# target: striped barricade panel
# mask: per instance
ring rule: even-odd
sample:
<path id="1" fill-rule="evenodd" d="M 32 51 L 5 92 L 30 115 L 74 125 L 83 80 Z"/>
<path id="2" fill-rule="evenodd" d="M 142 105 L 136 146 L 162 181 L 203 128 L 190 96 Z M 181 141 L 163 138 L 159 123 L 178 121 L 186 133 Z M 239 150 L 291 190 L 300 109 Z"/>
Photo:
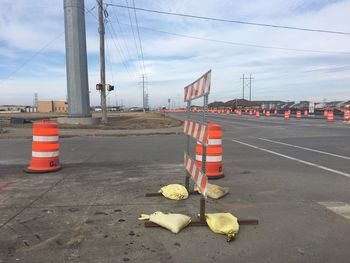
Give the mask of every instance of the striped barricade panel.
<path id="1" fill-rule="evenodd" d="M 187 120 L 185 120 L 184 125 L 184 133 L 194 138 L 202 144 L 207 144 L 208 138 L 208 130 L 206 125 L 202 125 L 202 124 Z"/>
<path id="2" fill-rule="evenodd" d="M 184 154 L 184 162 L 186 169 L 191 175 L 192 178 L 199 189 L 202 195 L 206 198 L 207 194 L 207 187 L 208 181 L 207 177 L 190 157 L 185 153 Z"/>
<path id="3" fill-rule="evenodd" d="M 209 94 L 210 90 L 211 78 L 211 69 L 197 80 L 184 88 L 184 102 L 189 101 L 203 96 L 207 94 Z"/>

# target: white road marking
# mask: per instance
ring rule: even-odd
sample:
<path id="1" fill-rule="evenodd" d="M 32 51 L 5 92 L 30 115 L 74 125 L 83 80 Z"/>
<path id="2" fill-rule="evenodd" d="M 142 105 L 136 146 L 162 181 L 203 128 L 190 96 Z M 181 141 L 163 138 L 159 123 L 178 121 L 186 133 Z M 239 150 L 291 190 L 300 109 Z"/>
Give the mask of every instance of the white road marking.
<path id="1" fill-rule="evenodd" d="M 350 219 L 350 205 L 346 203 L 342 202 L 319 202 L 317 203 L 325 207 L 335 213 L 348 219 Z"/>
<path id="2" fill-rule="evenodd" d="M 316 167 L 323 170 L 337 174 L 342 175 L 346 177 L 350 178 L 350 174 L 337 170 L 320 165 L 310 162 L 305 161 L 300 159 L 289 156 L 273 151 L 263 148 L 246 143 L 236 140 L 232 140 L 232 141 L 249 147 L 260 150 L 266 152 L 282 157 L 311 166 Z"/>
<path id="3" fill-rule="evenodd" d="M 266 141 L 270 142 L 287 146 L 301 149 L 306 150 L 323 154 L 328 155 L 345 159 L 350 160 L 350 157 L 346 156 L 344 156 L 327 152 L 322 151 L 310 148 L 294 145 L 277 141 L 272 140 L 263 138 L 257 138 L 260 140 Z"/>

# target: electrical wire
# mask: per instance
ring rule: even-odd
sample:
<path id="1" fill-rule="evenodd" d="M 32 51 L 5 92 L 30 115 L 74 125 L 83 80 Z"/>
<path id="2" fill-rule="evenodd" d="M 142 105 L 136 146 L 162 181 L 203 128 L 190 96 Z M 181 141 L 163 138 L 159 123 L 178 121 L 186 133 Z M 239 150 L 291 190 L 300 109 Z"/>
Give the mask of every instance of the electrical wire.
<path id="1" fill-rule="evenodd" d="M 108 42 L 106 42 L 107 56 L 107 61 L 109 66 L 109 70 L 110 72 L 113 85 L 115 85 L 114 75 L 113 73 L 113 69 L 111 61 L 110 51 L 109 49 Z"/>
<path id="2" fill-rule="evenodd" d="M 350 52 L 344 51 L 337 51 L 317 50 L 303 49 L 289 48 L 273 46 L 260 45 L 247 43 L 236 42 L 221 40 L 214 39 L 182 34 L 178 33 L 176 33 L 160 30 L 155 29 L 142 26 L 138 26 L 142 29 L 143 29 L 160 33 L 172 35 L 180 37 L 198 40 L 211 42 L 224 44 L 238 46 L 249 47 L 266 49 L 270 49 L 284 51 L 306 52 L 313 53 L 335 54 L 342 55 L 350 55 Z M 130 24 L 120 23 L 127 26 L 131 26 Z M 114 20 L 109 22 L 114 23 Z"/>
<path id="3" fill-rule="evenodd" d="M 145 75 L 145 70 L 144 57 L 143 53 L 142 42 L 140 36 L 138 21 L 136 12 L 134 0 L 132 0 L 134 9 L 135 20 L 136 24 L 138 37 L 140 48 L 141 55 L 143 68 L 143 75 Z"/>
<path id="4" fill-rule="evenodd" d="M 64 33 L 64 32 L 65 31 L 61 32 L 48 42 L 41 48 L 38 50 L 30 57 L 21 64 L 14 70 L 3 79 L 1 80 L 1 84 L 8 80 L 15 74 L 19 71 L 30 62 L 40 54 L 44 51 L 53 43 L 60 38 L 61 38 Z"/>
<path id="5" fill-rule="evenodd" d="M 43 46 L 39 49 L 30 57 L 21 64 L 14 70 L 3 79 L 1 80 L 0 84 L 2 84 L 6 81 L 8 80 L 15 74 L 19 71 L 30 62 L 44 51 L 53 43 L 64 35 L 64 31 L 62 31 L 49 41 Z M 87 9 L 85 7 L 85 12 L 89 12 L 90 14 L 94 14 L 91 12 L 96 6 L 91 7 L 93 8 Z"/>
<path id="6" fill-rule="evenodd" d="M 283 29 L 294 30 L 313 32 L 322 33 L 335 34 L 346 35 L 350 35 L 350 32 L 336 31 L 320 29 L 298 27 L 279 25 L 263 23 L 250 22 L 237 20 L 233 20 L 218 18 L 208 17 L 189 14 L 178 13 L 162 11 L 158 10 L 142 8 L 138 7 L 133 7 L 117 4 L 109 3 L 106 5 L 117 7 L 137 10 L 147 12 L 161 14 L 166 15 L 179 16 L 184 17 L 204 20 L 208 20 L 220 22 L 232 23 L 248 25 L 253 26 L 267 27 Z"/>
<path id="7" fill-rule="evenodd" d="M 131 18 L 130 9 L 126 9 L 128 10 L 128 14 L 131 27 L 133 37 L 136 50 L 139 64 L 140 70 L 141 73 L 142 71 L 142 66 L 140 60 L 141 60 L 138 47 L 137 44 L 135 34 L 133 27 L 132 19 Z M 127 5 L 128 7 L 128 0 L 125 0 Z"/>
<path id="8" fill-rule="evenodd" d="M 116 19 L 121 37 L 123 41 L 125 48 L 128 54 L 128 57 L 132 59 L 131 51 L 130 51 L 128 43 L 127 45 L 126 37 L 125 33 L 120 24 L 117 14 L 114 11 L 114 16 Z"/>
<path id="9" fill-rule="evenodd" d="M 121 49 L 120 44 L 117 38 L 116 37 L 117 43 L 116 43 L 114 38 L 115 33 L 114 28 L 113 28 L 111 23 L 107 23 L 106 26 L 107 29 L 111 36 L 112 41 L 120 56 L 122 60 L 122 63 L 125 69 L 131 78 L 135 78 L 134 77 L 137 79 L 137 77 L 135 76 L 132 76 L 130 72 L 126 63 L 124 62 L 127 60 L 123 54 Z M 111 29 L 107 26 L 110 25 Z M 119 44 L 119 49 L 118 47 Z M 113 31 L 113 33 L 111 32 Z M 112 31 L 111 30 L 112 28 Z"/>
<path id="10" fill-rule="evenodd" d="M 124 62 L 127 60 L 126 56 L 123 55 L 123 52 L 120 44 L 117 38 L 116 37 L 117 43 L 115 41 L 112 32 L 113 30 L 114 35 L 116 35 L 113 27 L 109 20 L 109 19 L 106 18 L 106 21 L 110 23 L 107 24 L 106 22 L 106 25 L 107 29 L 111 36 L 111 38 L 122 60 L 122 63 L 126 71 L 129 75 L 132 78 L 136 77 L 137 80 L 137 78 L 136 76 L 132 76 L 132 75 L 128 69 L 128 67 L 126 63 Z M 85 10 L 91 15 L 98 21 L 98 18 L 90 11 L 92 10 Z M 108 24 L 109 24 L 112 30 L 112 31 L 109 29 Z M 104 11 L 104 16 L 106 16 L 106 14 Z M 119 44 L 119 49 L 118 47 Z M 117 44 L 118 42 L 118 46 Z"/>

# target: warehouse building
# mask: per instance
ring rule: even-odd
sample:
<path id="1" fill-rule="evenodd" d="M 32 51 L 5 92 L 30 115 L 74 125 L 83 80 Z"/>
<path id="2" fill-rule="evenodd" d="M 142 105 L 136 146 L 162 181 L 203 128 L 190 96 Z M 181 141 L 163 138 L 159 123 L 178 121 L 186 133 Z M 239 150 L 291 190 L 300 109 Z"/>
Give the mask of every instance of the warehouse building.
<path id="1" fill-rule="evenodd" d="M 58 113 L 67 113 L 68 111 L 68 103 L 64 101 L 38 101 L 37 106 L 37 111 L 41 113 L 51 113 L 49 112 Z"/>

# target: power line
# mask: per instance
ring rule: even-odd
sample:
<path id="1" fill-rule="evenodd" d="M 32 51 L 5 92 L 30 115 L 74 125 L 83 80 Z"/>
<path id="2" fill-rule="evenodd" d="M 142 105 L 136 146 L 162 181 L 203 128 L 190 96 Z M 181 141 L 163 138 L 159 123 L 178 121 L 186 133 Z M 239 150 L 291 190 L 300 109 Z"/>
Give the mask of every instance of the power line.
<path id="1" fill-rule="evenodd" d="M 111 23 L 107 18 L 108 16 L 108 12 L 103 7 L 104 12 L 104 16 L 106 21 L 110 23 L 109 24 L 112 30 L 112 31 L 110 30 L 108 26 L 106 27 L 111 36 L 111 38 L 122 60 L 122 63 L 125 69 L 131 78 L 137 77 L 135 76 L 131 76 L 131 74 L 126 63 L 125 62 L 127 59 L 125 55 L 123 55 L 122 47 L 121 46 L 118 40 L 118 38 L 116 38 L 118 45 L 117 45 L 114 39 L 112 32 L 113 30 L 114 35 L 116 35 L 116 34 L 113 27 Z M 91 11 L 96 7 L 94 7 L 89 10 L 86 9 L 87 12 L 91 15 L 98 21 L 98 19 Z M 97 3 L 100 5 L 98 1 Z M 118 46 L 119 46 L 119 48 L 117 47 Z"/>
<path id="2" fill-rule="evenodd" d="M 30 57 L 21 64 L 14 70 L 3 79 L 2 78 L 1 83 L 5 82 L 6 81 L 12 77 L 13 75 L 19 71 L 26 65 L 30 62 L 36 57 L 44 51 L 48 47 L 54 42 L 60 38 L 61 38 L 64 33 L 64 31 L 61 32 L 48 42 L 41 48 L 38 50 Z"/>
<path id="3" fill-rule="evenodd" d="M 111 23 L 109 23 L 108 22 L 107 27 L 106 27 L 111 36 L 112 41 L 120 56 L 122 60 L 122 63 L 125 69 L 132 79 L 133 78 L 137 76 L 131 76 L 131 74 L 126 63 L 125 64 L 125 60 L 127 60 L 123 54 L 121 48 L 120 44 L 117 38 L 116 37 L 117 43 L 115 42 L 114 37 L 115 33 L 114 28 L 113 28 Z M 108 23 L 110 26 L 110 28 L 108 27 Z M 110 30 L 111 27 L 112 31 Z M 118 47 L 119 44 L 119 49 Z M 113 34 L 114 32 L 114 36 Z"/>
<path id="4" fill-rule="evenodd" d="M 131 18 L 130 9 L 126 9 L 128 10 L 128 14 L 131 27 L 133 37 L 136 50 L 139 64 L 141 73 L 142 71 L 142 66 L 140 60 L 141 60 L 140 57 L 138 48 L 136 40 L 135 33 L 133 27 L 132 19 Z M 127 5 L 128 8 L 128 0 L 125 0 Z M 107 5 L 108 7 L 108 4 Z"/>
<path id="5" fill-rule="evenodd" d="M 213 39 L 182 34 L 165 31 L 155 29 L 141 26 L 139 26 L 140 28 L 164 34 L 174 35 L 175 36 L 192 39 L 211 42 L 225 44 L 237 46 L 250 47 L 256 48 L 269 49 L 285 51 L 289 51 L 315 53 L 333 54 L 344 55 L 350 55 L 350 52 L 342 51 L 338 51 L 316 50 L 304 49 L 286 48 L 284 47 L 270 46 L 253 44 L 237 42 L 233 42 L 229 41 Z M 120 23 L 124 25 L 130 26 L 132 25 L 128 24 Z M 109 22 L 114 23 L 114 20 Z"/>
<path id="6" fill-rule="evenodd" d="M 135 6 L 134 0 L 132 0 L 134 9 L 135 20 L 136 24 L 138 37 L 140 48 L 142 61 L 143 69 L 143 74 L 145 74 L 145 70 L 144 57 L 143 53 L 142 42 L 140 36 L 139 27 L 137 17 Z"/>
<path id="7" fill-rule="evenodd" d="M 115 85 L 114 75 L 113 73 L 113 69 L 111 61 L 110 50 L 109 51 L 108 41 L 106 42 L 107 56 L 108 60 L 107 60 L 109 67 L 110 72 L 113 85 Z"/>
<path id="8" fill-rule="evenodd" d="M 39 49 L 30 57 L 26 60 L 13 71 L 5 78 L 1 80 L 1 83 L 3 83 L 9 79 L 15 74 L 19 71 L 26 65 L 30 62 L 36 57 L 44 51 L 53 43 L 60 38 L 61 38 L 64 33 L 64 31 L 62 31 L 52 39 L 45 44 L 44 46 Z M 93 14 L 91 11 L 97 6 L 94 6 L 89 9 L 86 9 L 85 7 L 85 12 L 88 12 L 93 15 Z M 95 18 L 97 19 L 96 16 Z"/>
<path id="9" fill-rule="evenodd" d="M 120 33 L 121 33 L 121 35 L 124 45 L 126 48 L 127 54 L 128 52 L 128 57 L 132 59 L 132 56 L 128 45 L 126 41 L 125 33 L 120 24 L 118 17 L 116 13 L 114 13 L 114 15 L 116 19 Z"/>
<path id="10" fill-rule="evenodd" d="M 250 22 L 237 20 L 233 20 L 217 18 L 201 16 L 188 14 L 169 12 L 151 9 L 142 8 L 138 7 L 131 7 L 123 5 L 108 3 L 107 5 L 123 8 L 132 9 L 141 11 L 154 13 L 168 15 L 185 17 L 197 19 L 208 20 L 214 21 L 241 24 L 255 26 L 268 27 L 284 29 L 295 30 L 312 32 L 325 33 L 333 34 L 350 35 L 350 32 L 336 31 L 329 30 L 317 29 L 298 27 L 287 26 L 263 23 Z"/>

